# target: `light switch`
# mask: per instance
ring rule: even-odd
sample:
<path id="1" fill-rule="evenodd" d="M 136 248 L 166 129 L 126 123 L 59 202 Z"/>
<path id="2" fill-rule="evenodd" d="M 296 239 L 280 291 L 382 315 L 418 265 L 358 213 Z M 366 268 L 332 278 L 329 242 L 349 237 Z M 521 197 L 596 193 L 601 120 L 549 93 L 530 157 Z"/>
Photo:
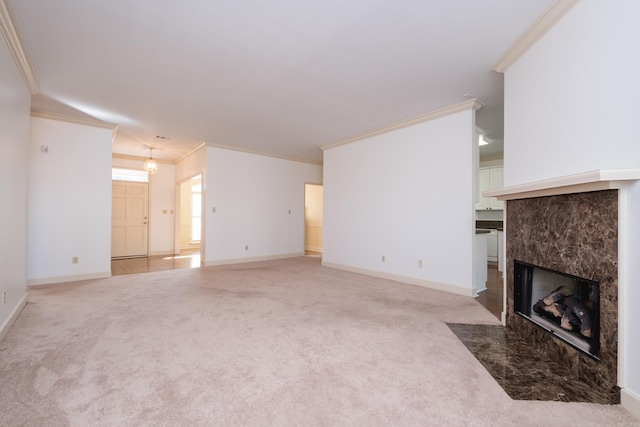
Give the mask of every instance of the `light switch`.
<path id="1" fill-rule="evenodd" d="M 216 207 L 212 207 L 212 213 L 216 213 Z"/>

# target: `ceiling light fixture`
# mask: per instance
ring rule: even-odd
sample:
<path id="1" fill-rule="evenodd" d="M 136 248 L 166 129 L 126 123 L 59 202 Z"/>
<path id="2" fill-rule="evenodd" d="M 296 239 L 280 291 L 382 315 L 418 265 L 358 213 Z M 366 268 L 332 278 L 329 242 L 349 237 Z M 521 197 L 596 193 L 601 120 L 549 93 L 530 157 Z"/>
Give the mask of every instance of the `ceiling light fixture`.
<path id="1" fill-rule="evenodd" d="M 152 147 L 149 147 L 150 153 L 150 157 L 145 162 L 143 166 L 143 168 L 147 173 L 149 175 L 153 175 L 157 172 L 158 168 L 158 164 L 157 163 L 152 157 Z"/>

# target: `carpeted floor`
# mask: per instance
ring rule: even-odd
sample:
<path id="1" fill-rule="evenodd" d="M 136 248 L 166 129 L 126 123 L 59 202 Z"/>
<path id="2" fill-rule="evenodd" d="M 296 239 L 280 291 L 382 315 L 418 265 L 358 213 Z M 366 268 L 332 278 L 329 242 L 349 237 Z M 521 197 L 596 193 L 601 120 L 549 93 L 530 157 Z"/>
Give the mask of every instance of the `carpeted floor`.
<path id="1" fill-rule="evenodd" d="M 446 323 L 498 325 L 497 319 L 471 298 L 321 267 L 319 258 L 301 258 L 237 265 L 158 272 L 30 289 L 29 302 L 0 347 L 0 425 L 50 426 L 129 426 L 152 425 L 280 426 L 285 425 L 342 426 L 346 425 L 439 426 L 604 426 L 640 426 L 640 422 L 618 405 L 512 400 L 449 328 Z"/>

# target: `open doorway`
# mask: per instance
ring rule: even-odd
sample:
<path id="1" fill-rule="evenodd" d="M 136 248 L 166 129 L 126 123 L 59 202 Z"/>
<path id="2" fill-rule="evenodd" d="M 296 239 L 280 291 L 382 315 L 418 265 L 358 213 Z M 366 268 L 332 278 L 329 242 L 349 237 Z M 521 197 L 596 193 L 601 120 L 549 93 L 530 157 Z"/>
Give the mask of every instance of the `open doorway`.
<path id="1" fill-rule="evenodd" d="M 192 261 L 192 267 L 200 267 L 202 228 L 202 176 L 198 175 L 182 182 L 178 185 L 177 216 L 177 232 L 176 240 L 177 256 L 184 257 L 190 257 Z"/>
<path id="2" fill-rule="evenodd" d="M 111 259 L 143 257 L 148 256 L 149 210 L 149 197 L 148 178 L 144 171 L 116 168 L 112 168 L 112 204 Z"/>
<path id="3" fill-rule="evenodd" d="M 305 254 L 310 255 L 321 256 L 322 252 L 323 205 L 323 186 L 316 184 L 305 184 L 305 209 L 304 213 L 305 225 Z"/>

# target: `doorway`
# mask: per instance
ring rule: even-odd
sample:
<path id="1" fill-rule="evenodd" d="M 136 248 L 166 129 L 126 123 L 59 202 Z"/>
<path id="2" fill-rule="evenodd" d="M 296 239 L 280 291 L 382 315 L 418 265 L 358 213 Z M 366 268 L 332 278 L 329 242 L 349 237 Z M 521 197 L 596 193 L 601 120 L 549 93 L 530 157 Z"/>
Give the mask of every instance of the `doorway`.
<path id="1" fill-rule="evenodd" d="M 322 247 L 323 243 L 322 239 L 323 217 L 323 186 L 316 184 L 305 184 L 305 208 L 304 212 L 305 228 L 305 240 L 304 247 L 306 255 L 318 255 L 322 253 Z"/>
<path id="2" fill-rule="evenodd" d="M 202 228 L 202 175 L 197 175 L 178 184 L 177 213 L 176 253 L 182 256 L 190 256 L 199 259 L 201 250 Z"/>
<path id="3" fill-rule="evenodd" d="M 148 253 L 148 183 L 144 182 L 112 181 L 112 220 L 111 243 L 111 258 L 132 257 L 146 257 Z"/>

